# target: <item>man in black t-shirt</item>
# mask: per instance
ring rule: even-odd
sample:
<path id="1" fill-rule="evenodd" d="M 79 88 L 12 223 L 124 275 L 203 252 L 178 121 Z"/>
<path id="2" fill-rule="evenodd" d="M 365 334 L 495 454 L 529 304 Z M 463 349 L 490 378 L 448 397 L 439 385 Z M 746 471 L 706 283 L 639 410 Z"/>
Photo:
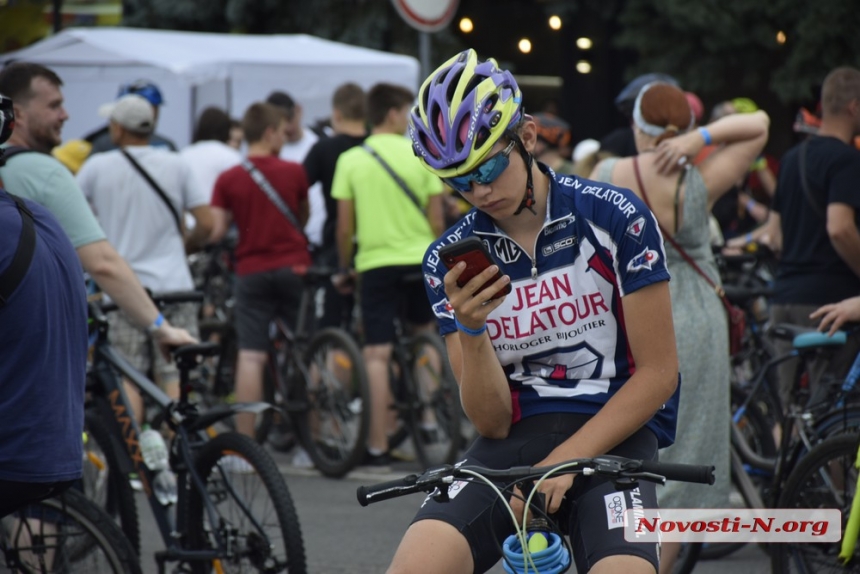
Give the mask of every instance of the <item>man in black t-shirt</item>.
<path id="1" fill-rule="evenodd" d="M 337 267 L 337 250 L 335 236 L 337 224 L 337 201 L 331 197 L 331 187 L 337 160 L 342 153 L 355 146 L 362 144 L 366 137 L 365 102 L 365 94 L 361 87 L 353 83 L 342 84 L 335 92 L 332 101 L 332 128 L 336 134 L 329 138 L 320 138 L 309 151 L 303 163 L 306 172 L 309 186 L 321 181 L 327 214 L 323 227 L 322 245 L 315 256 L 315 263 L 329 267 Z M 323 315 L 318 322 L 318 327 L 341 326 L 349 322 L 353 305 L 352 295 L 345 296 L 335 290 L 332 285 L 327 284 Z"/>
<path id="2" fill-rule="evenodd" d="M 808 316 L 819 307 L 857 295 L 860 291 L 860 232 L 857 227 L 860 208 L 860 152 L 851 145 L 855 135 L 860 134 L 860 70 L 848 67 L 834 69 L 827 77 L 822 87 L 822 103 L 823 117 L 819 133 L 789 150 L 783 158 L 773 205 L 773 225 L 779 225 L 782 237 L 782 254 L 778 266 L 774 290 L 772 318 L 775 323 L 784 322 L 813 326 L 814 322 Z M 811 374 L 811 382 L 815 382 L 826 367 L 837 376 L 843 375 L 860 348 L 860 337 L 853 337 L 828 365 L 817 365 Z M 784 399 L 789 397 L 794 365 L 789 362 L 780 371 L 781 393 Z"/>

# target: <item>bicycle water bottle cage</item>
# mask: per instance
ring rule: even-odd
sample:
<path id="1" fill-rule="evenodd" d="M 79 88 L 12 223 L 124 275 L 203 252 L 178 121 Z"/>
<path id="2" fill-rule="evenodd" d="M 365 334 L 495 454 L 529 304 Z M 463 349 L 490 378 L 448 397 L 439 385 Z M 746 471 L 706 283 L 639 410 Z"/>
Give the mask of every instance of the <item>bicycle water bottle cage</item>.
<path id="1" fill-rule="evenodd" d="M 821 347 L 843 346 L 847 340 L 847 333 L 844 331 L 838 331 L 831 336 L 821 332 L 813 331 L 797 335 L 793 340 L 793 347 L 796 349 L 807 349 Z"/>

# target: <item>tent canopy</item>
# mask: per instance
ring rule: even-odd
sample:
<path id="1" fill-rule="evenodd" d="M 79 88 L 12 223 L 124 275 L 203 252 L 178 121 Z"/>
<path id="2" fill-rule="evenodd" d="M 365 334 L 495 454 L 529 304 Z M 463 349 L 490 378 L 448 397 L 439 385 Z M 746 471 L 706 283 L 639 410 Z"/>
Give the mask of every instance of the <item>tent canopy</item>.
<path id="1" fill-rule="evenodd" d="M 347 45 L 306 35 L 241 35 L 166 31 L 129 28 L 70 28 L 22 50 L 0 55 L 0 63 L 16 60 L 40 63 L 54 69 L 64 82 L 63 90 L 70 118 L 64 129 L 64 139 L 80 137 L 105 123 L 97 114 L 98 106 L 115 99 L 119 85 L 142 79 L 157 83 L 166 100 L 160 111 L 158 132 L 172 139 L 180 146 L 190 143 L 194 121 L 206 106 L 219 106 L 238 119 L 252 102 L 264 100 L 273 89 L 287 92 L 303 107 L 305 124 L 330 116 L 331 94 L 344 82 L 354 82 L 366 89 L 378 82 L 388 82 L 417 90 L 419 66 L 415 58 Z"/>

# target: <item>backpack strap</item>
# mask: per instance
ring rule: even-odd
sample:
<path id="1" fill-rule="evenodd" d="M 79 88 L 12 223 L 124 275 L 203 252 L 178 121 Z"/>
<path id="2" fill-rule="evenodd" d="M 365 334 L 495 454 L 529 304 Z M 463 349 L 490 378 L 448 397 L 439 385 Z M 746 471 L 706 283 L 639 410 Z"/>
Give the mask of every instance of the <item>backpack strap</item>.
<path id="1" fill-rule="evenodd" d="M 0 276 L 0 307 L 4 306 L 22 281 L 30 266 L 35 251 L 36 239 L 34 220 L 32 213 L 21 198 L 7 193 L 10 199 L 14 201 L 22 218 L 22 226 L 18 246 L 10 264 Z"/>

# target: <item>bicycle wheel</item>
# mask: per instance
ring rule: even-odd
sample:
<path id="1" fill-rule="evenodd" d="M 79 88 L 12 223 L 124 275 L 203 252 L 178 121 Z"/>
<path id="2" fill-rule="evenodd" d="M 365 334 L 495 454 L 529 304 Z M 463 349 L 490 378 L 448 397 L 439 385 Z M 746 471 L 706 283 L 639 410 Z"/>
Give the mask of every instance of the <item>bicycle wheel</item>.
<path id="1" fill-rule="evenodd" d="M 32 504 L 0 520 L 0 550 L 5 554 L 5 561 L 0 566 L 0 573 L 37 573 L 89 574 L 93 573 L 140 574 L 141 568 L 136 554 L 122 532 L 109 515 L 75 489 L 70 489 L 57 497 Z"/>
<path id="2" fill-rule="evenodd" d="M 411 398 L 407 407 L 407 418 L 418 458 L 424 467 L 454 463 L 461 447 L 459 390 L 454 378 L 443 341 L 439 336 L 429 333 L 419 333 L 410 339 L 410 354 L 409 376 L 404 378 Z"/>
<path id="3" fill-rule="evenodd" d="M 791 473 L 777 507 L 782 508 L 836 508 L 843 513 L 843 531 L 857 486 L 858 473 L 854 465 L 857 454 L 859 434 L 840 434 L 824 441 L 809 451 L 808 455 L 802 459 Z M 785 543 L 773 545 L 772 560 L 772 572 L 780 574 L 794 572 L 804 573 L 849 572 L 860 572 L 860 548 L 856 551 L 850 563 L 846 566 L 841 565 L 837 558 L 840 548 L 840 543 L 805 544 Z"/>
<path id="4" fill-rule="evenodd" d="M 95 413 L 88 411 L 85 415 L 85 437 L 82 484 L 85 496 L 107 512 L 113 518 L 118 520 L 124 534 L 137 554 L 140 550 L 140 539 L 139 524 L 134 492 L 126 474 L 122 472 L 116 446 L 106 425 Z"/>
<path id="5" fill-rule="evenodd" d="M 341 477 L 357 465 L 364 455 L 370 421 L 368 408 L 370 401 L 369 386 L 361 352 L 352 338 L 339 328 L 326 328 L 315 334 L 304 354 L 304 373 L 288 378 L 290 415 L 294 420 L 301 442 L 319 471 L 330 477 Z"/>
<path id="6" fill-rule="evenodd" d="M 217 539 L 222 539 L 224 554 L 216 563 L 193 563 L 193 570 L 198 573 L 223 572 L 256 572 L 302 574 L 306 571 L 305 553 L 299 521 L 288 488 L 270 455 L 249 437 L 231 432 L 216 436 L 199 450 L 195 463 L 196 470 L 206 483 L 206 494 L 214 506 L 217 516 L 217 525 L 211 522 L 203 498 L 198 490 L 192 489 L 189 501 L 188 539 L 191 549 L 218 548 Z"/>

